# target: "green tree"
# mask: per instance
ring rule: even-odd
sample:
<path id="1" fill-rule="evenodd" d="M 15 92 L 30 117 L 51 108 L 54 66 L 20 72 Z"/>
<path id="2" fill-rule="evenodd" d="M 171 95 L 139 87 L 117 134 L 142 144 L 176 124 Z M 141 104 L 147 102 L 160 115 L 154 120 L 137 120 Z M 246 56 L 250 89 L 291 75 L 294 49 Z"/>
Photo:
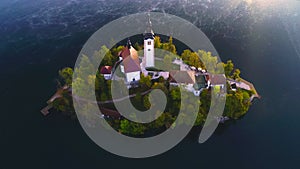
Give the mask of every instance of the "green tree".
<path id="1" fill-rule="evenodd" d="M 94 67 L 94 63 L 93 65 L 89 58 L 89 57 L 85 55 L 82 55 L 80 62 L 80 66 L 79 67 L 75 69 L 75 71 L 79 76 L 80 77 L 85 79 L 86 81 L 89 75 L 93 75 L 97 73 L 93 71 L 97 70 Z"/>
<path id="2" fill-rule="evenodd" d="M 219 62 L 217 57 L 216 56 L 212 56 L 211 52 L 207 52 L 203 50 L 199 50 L 198 53 L 197 53 L 204 65 L 207 71 L 211 73 L 215 73 L 219 72 L 217 66 Z"/>
<path id="3" fill-rule="evenodd" d="M 241 73 L 239 69 L 235 69 L 232 76 L 233 79 L 238 80 L 240 79 L 240 73 Z"/>
<path id="4" fill-rule="evenodd" d="M 68 114 L 69 115 L 74 115 L 75 110 L 74 110 L 72 97 L 71 96 L 67 90 L 65 90 L 61 93 L 62 97 L 56 99 L 51 103 L 54 109 L 60 112 L 63 112 Z"/>
<path id="5" fill-rule="evenodd" d="M 162 47 L 161 40 L 159 36 L 155 36 L 154 41 L 154 47 L 157 48 L 161 48 Z"/>
<path id="6" fill-rule="evenodd" d="M 151 86 L 152 85 L 151 78 L 150 76 L 144 76 L 144 75 L 142 72 L 140 79 L 140 81 L 139 82 L 142 87 L 143 88 L 147 88 L 148 90 Z"/>
<path id="7" fill-rule="evenodd" d="M 173 39 L 174 38 L 170 37 L 168 43 L 163 43 L 162 45 L 162 49 L 170 52 L 174 54 L 177 54 L 176 48 L 174 44 L 173 43 Z"/>
<path id="8" fill-rule="evenodd" d="M 140 92 L 137 92 L 135 97 L 134 98 L 135 103 L 140 104 L 138 105 L 142 104 L 142 96 Z"/>
<path id="9" fill-rule="evenodd" d="M 98 73 L 96 76 L 95 85 L 95 89 L 97 92 L 101 92 L 106 90 L 105 79 L 103 75 Z"/>
<path id="10" fill-rule="evenodd" d="M 125 47 L 123 46 L 117 46 L 119 47 L 115 47 L 111 49 L 111 51 L 112 55 L 118 59 L 118 55 L 120 51 L 123 51 L 121 50 Z"/>
<path id="11" fill-rule="evenodd" d="M 71 86 L 72 84 L 73 69 L 68 67 L 66 67 L 59 71 L 59 75 L 64 81 L 66 85 Z"/>
<path id="12" fill-rule="evenodd" d="M 181 97 L 180 89 L 177 87 L 176 88 L 172 88 L 170 94 L 172 100 L 176 101 L 180 101 Z"/>
<path id="13" fill-rule="evenodd" d="M 141 135 L 145 133 L 143 132 L 147 129 L 146 128 L 143 124 L 133 122 L 126 119 L 122 119 L 124 120 L 121 120 L 120 125 L 120 132 L 124 134 L 135 135 Z"/>
<path id="14" fill-rule="evenodd" d="M 109 100 L 108 99 L 107 94 L 103 92 L 101 92 L 100 96 L 100 100 L 103 101 Z"/>
<path id="15" fill-rule="evenodd" d="M 168 89 L 166 87 L 164 83 L 155 82 L 152 87 L 152 89 L 158 89 L 162 90 L 165 94 L 168 94 Z"/>
<path id="16" fill-rule="evenodd" d="M 143 104 L 144 108 L 148 110 L 149 108 L 150 110 L 151 105 L 149 95 L 144 95 L 143 100 Z"/>
<path id="17" fill-rule="evenodd" d="M 144 48 L 136 42 L 134 45 L 134 48 L 138 51 L 142 50 Z"/>
<path id="18" fill-rule="evenodd" d="M 234 65 L 232 61 L 233 60 L 228 60 L 226 64 L 224 62 L 224 72 L 226 76 L 226 77 L 230 77 L 232 73 L 232 72 L 234 69 Z"/>
<path id="19" fill-rule="evenodd" d="M 84 97 L 88 97 L 92 95 L 95 91 L 89 91 L 93 89 L 92 88 L 91 85 L 95 85 L 96 81 L 95 83 L 96 70 L 94 66 L 94 64 L 92 64 L 89 58 L 85 55 L 84 54 L 81 58 L 80 62 L 80 66 L 74 70 L 77 76 L 73 80 L 72 90 L 77 92 L 78 96 Z"/>
<path id="20" fill-rule="evenodd" d="M 237 92 L 233 93 L 227 94 L 226 98 L 226 102 L 224 112 L 225 115 L 232 118 L 237 119 L 246 114 L 251 104 L 250 99 L 250 97 L 247 91 L 238 90 Z"/>
<path id="21" fill-rule="evenodd" d="M 190 57 L 192 52 L 188 49 L 187 49 L 183 51 L 181 55 L 182 60 L 186 63 L 189 64 L 189 57 Z"/>
<path id="22" fill-rule="evenodd" d="M 118 49 L 115 48 L 115 50 L 113 47 L 112 51 L 105 46 L 102 46 L 99 51 L 95 51 L 93 56 L 91 60 L 91 62 L 95 64 L 95 67 L 100 61 L 101 60 L 100 66 L 113 66 L 116 61 L 118 61 L 118 56 L 114 56 L 112 53 L 113 50 L 114 54 L 115 52 L 116 54 Z"/>
<path id="23" fill-rule="evenodd" d="M 205 116 L 204 113 L 202 113 L 203 110 L 200 106 L 199 111 L 199 112 L 196 119 L 194 126 L 198 126 L 204 124 L 205 120 Z"/>

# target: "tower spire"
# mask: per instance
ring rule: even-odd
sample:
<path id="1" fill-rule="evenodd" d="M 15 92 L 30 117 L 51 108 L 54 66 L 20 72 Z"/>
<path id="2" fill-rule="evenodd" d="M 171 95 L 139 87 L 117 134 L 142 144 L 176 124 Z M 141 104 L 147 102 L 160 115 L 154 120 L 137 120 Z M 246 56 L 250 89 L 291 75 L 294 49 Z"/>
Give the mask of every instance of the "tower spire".
<path id="1" fill-rule="evenodd" d="M 148 12 L 148 27 L 151 31 L 152 29 L 152 24 L 151 19 L 150 12 Z"/>
<path id="2" fill-rule="evenodd" d="M 128 49 L 130 49 L 132 45 L 130 39 L 128 37 L 127 44 Z"/>
<path id="3" fill-rule="evenodd" d="M 149 11 L 148 16 L 147 27 L 145 31 L 144 38 L 144 62 L 143 60 L 146 69 L 147 68 L 153 67 L 155 66 L 154 53 L 154 33 L 152 29 L 152 23 L 150 17 L 150 13 Z"/>
<path id="4" fill-rule="evenodd" d="M 154 38 L 154 33 L 152 27 L 152 23 L 151 19 L 150 12 L 147 13 L 148 18 L 147 22 L 146 26 L 147 25 L 144 36 L 145 36 L 145 39 L 150 38 L 154 39 L 152 38 Z"/>

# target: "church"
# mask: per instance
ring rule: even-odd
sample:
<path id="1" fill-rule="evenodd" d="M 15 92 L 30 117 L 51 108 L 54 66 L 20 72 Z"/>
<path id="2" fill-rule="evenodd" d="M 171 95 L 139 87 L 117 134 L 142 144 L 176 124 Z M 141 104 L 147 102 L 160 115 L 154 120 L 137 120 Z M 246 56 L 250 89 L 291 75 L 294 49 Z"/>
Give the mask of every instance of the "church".
<path id="1" fill-rule="evenodd" d="M 149 18 L 147 24 L 147 28 L 144 34 L 144 55 L 141 61 L 135 48 L 134 48 L 129 39 L 126 45 L 119 54 L 119 60 L 123 60 L 120 66 L 121 72 L 125 74 L 125 82 L 128 83 L 139 81 L 141 72 L 145 72 L 147 68 L 155 67 L 154 48 L 154 33 L 152 29 L 152 24 L 149 15 Z"/>
<path id="2" fill-rule="evenodd" d="M 123 61 L 122 62 L 120 66 L 121 70 L 121 72 L 125 74 L 126 82 L 128 83 L 140 80 L 140 76 L 141 70 L 140 62 L 139 58 L 138 53 L 131 44 L 130 40 L 128 40 L 127 44 L 120 53 L 119 55 L 119 59 Z"/>

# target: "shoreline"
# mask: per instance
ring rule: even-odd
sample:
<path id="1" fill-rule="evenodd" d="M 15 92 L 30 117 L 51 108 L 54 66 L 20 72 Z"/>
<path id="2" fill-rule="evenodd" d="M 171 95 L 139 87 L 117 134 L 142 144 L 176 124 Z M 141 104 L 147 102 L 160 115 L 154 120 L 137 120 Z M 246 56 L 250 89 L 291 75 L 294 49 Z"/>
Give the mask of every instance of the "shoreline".
<path id="1" fill-rule="evenodd" d="M 250 88 L 254 93 L 254 95 L 253 93 L 250 99 L 251 103 L 255 98 L 261 99 L 261 97 L 258 93 L 256 89 L 252 83 L 242 78 L 240 78 L 240 81 L 248 85 Z"/>

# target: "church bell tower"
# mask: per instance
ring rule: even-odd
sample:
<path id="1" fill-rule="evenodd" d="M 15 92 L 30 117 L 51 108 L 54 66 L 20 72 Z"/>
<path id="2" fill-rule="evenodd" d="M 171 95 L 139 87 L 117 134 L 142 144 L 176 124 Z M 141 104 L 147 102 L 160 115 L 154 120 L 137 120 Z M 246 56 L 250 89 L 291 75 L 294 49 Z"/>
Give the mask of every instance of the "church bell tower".
<path id="1" fill-rule="evenodd" d="M 154 60 L 154 33 L 152 29 L 152 24 L 150 18 L 150 14 L 148 14 L 148 17 L 147 28 L 144 34 L 144 55 L 145 67 L 147 68 L 151 67 L 155 67 Z"/>

